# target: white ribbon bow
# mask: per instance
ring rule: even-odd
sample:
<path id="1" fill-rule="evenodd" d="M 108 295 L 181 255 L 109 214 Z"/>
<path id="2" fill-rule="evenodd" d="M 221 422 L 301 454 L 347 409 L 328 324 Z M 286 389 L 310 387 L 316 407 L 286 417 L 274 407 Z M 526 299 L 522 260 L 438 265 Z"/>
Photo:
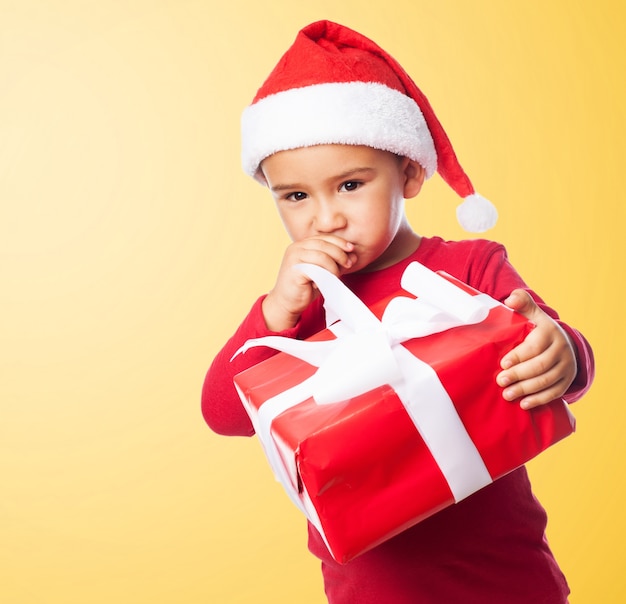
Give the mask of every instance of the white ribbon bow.
<path id="1" fill-rule="evenodd" d="M 380 321 L 359 298 L 348 289 L 338 278 L 319 266 L 301 263 L 295 267 L 313 280 L 324 297 L 327 323 L 331 323 L 333 317 L 338 317 L 342 323 L 328 326 L 339 337 L 335 340 L 312 342 L 277 336 L 269 336 L 249 340 L 236 352 L 234 357 L 256 346 L 266 346 L 291 355 L 319 368 L 313 379 L 313 397 L 318 404 L 333 403 L 357 396 L 382 385 L 394 382 L 400 377 L 398 364 L 392 350 L 403 342 L 443 331 L 457 326 L 478 323 L 486 318 L 493 299 L 483 295 L 472 296 L 417 262 L 412 262 L 402 276 L 401 287 L 418 298 L 398 297 L 391 300 Z"/>
<path id="2" fill-rule="evenodd" d="M 301 264 L 295 267 L 313 280 L 324 297 L 327 323 L 337 316 L 340 320 L 328 326 L 337 339 L 311 342 L 276 336 L 270 336 L 249 340 L 237 352 L 234 357 L 254 346 L 267 346 L 296 357 L 318 368 L 315 374 L 295 387 L 279 394 L 261 405 L 257 415 L 251 413 L 253 424 L 276 475 L 294 501 L 320 530 L 319 521 L 306 492 L 304 501 L 298 496 L 295 462 L 287 469 L 282 462 L 271 433 L 271 422 L 281 413 L 311 397 L 319 404 L 329 404 L 353 398 L 387 383 L 395 390 L 444 475 L 456 502 L 490 483 L 492 479 L 480 455 L 464 427 L 450 398 L 433 369 L 402 346 L 402 342 L 459 326 L 477 323 L 485 319 L 490 309 L 500 303 L 483 294 L 471 295 L 415 261 L 409 265 L 402 276 L 401 287 L 418 298 L 399 296 L 391 300 L 380 321 L 337 277 L 317 265 Z M 240 392 L 242 399 L 247 406 L 244 395 Z"/>

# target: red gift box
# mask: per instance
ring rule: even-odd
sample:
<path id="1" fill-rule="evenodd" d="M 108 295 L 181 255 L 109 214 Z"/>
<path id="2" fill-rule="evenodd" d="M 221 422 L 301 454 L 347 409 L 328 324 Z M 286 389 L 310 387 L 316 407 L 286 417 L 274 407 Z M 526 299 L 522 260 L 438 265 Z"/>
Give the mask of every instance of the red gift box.
<path id="1" fill-rule="evenodd" d="M 495 380 L 502 356 L 523 340 L 534 326 L 518 313 L 446 275 L 434 273 L 414 262 L 402 277 L 404 291 L 368 310 L 341 282 L 321 268 L 302 264 L 301 269 L 314 279 L 324 296 L 328 315 L 338 314 L 340 320 L 305 342 L 272 336 L 250 342 L 245 346 L 266 345 L 285 351 L 235 376 L 235 384 L 276 475 L 291 498 L 318 529 L 335 560 L 344 563 L 517 468 L 574 430 L 574 419 L 563 399 L 528 411 L 503 399 Z"/>

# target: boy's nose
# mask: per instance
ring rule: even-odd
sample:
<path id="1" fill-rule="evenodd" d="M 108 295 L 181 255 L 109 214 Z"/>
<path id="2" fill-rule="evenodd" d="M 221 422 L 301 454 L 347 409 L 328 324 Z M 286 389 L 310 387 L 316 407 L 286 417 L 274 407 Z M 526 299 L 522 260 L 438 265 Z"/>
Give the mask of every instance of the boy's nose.
<path id="1" fill-rule="evenodd" d="M 315 227 L 319 233 L 333 233 L 345 227 L 347 222 L 346 218 L 337 205 L 331 202 L 322 202 L 317 204 L 315 219 Z"/>

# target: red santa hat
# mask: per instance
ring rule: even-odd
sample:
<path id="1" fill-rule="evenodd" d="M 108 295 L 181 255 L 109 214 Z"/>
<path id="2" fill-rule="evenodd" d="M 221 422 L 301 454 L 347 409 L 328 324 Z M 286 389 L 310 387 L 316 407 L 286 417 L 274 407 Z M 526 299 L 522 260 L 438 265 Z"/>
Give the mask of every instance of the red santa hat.
<path id="1" fill-rule="evenodd" d="M 462 227 L 471 232 L 482 232 L 494 226 L 497 219 L 497 211 L 490 202 L 476 193 L 468 177 L 460 165 L 450 142 L 427 99 L 398 62 L 375 43 L 362 35 L 341 25 L 328 21 L 318 21 L 303 28 L 256 94 L 252 104 L 245 109 L 242 116 L 242 161 L 245 172 L 264 183 L 259 167 L 263 159 L 279 151 L 322 144 L 347 144 L 368 146 L 411 158 L 424 167 L 427 179 L 437 171 L 444 180 L 464 201 L 457 209 L 457 217 Z"/>

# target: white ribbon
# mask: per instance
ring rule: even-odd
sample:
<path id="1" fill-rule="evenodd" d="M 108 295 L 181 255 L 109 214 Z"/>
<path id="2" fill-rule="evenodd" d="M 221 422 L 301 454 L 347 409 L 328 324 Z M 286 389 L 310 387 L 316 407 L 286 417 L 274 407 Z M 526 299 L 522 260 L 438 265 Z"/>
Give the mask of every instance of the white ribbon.
<path id="1" fill-rule="evenodd" d="M 459 326 L 477 323 L 485 319 L 490 309 L 500 303 L 483 294 L 471 295 L 415 261 L 406 268 L 401 281 L 402 287 L 418 298 L 399 296 L 391 300 L 380 321 L 337 277 L 317 265 L 301 264 L 295 267 L 313 280 L 324 297 L 327 317 L 339 317 L 339 321 L 329 326 L 337 338 L 332 340 L 311 342 L 276 336 L 248 340 L 235 356 L 255 346 L 267 346 L 296 357 L 318 368 L 313 376 L 263 403 L 256 414 L 250 408 L 253 424 L 276 476 L 293 500 L 323 534 L 318 517 L 308 495 L 300 496 L 297 489 L 297 471 L 294 460 L 285 467 L 271 433 L 271 422 L 283 412 L 311 397 L 319 404 L 330 404 L 353 398 L 387 383 L 395 390 L 446 479 L 456 502 L 490 483 L 492 479 L 479 453 L 464 427 L 449 396 L 434 370 L 403 347 L 402 342 Z M 240 392 L 243 403 L 249 408 L 244 394 Z"/>

